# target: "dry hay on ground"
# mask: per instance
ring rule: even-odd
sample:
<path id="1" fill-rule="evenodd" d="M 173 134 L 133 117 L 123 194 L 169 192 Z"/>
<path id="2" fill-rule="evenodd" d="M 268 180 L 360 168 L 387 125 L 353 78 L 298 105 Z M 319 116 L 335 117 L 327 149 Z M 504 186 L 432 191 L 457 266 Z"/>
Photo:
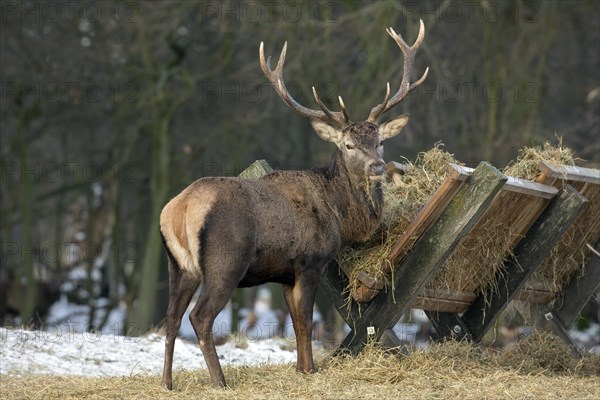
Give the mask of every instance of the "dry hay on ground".
<path id="1" fill-rule="evenodd" d="M 558 339 L 543 333 L 536 333 L 513 347 L 496 352 L 486 352 L 471 344 L 450 341 L 433 344 L 430 349 L 414 351 L 406 355 L 394 350 L 386 350 L 370 345 L 356 357 L 326 357 L 318 361 L 319 372 L 309 375 L 297 373 L 293 365 L 269 365 L 257 367 L 228 367 L 224 369 L 230 388 L 223 390 L 211 389 L 207 370 L 175 371 L 174 390 L 170 392 L 159 387 L 160 377 L 143 375 L 126 377 L 92 378 L 66 376 L 28 375 L 17 377 L 1 376 L 0 399 L 103 399 L 107 398 L 136 399 L 158 398 L 165 399 L 207 398 L 214 399 L 286 399 L 290 398 L 309 399 L 445 399 L 449 398 L 476 399 L 537 398 L 546 400 L 570 398 L 575 399 L 600 399 L 600 355 L 588 354 L 580 360 L 571 355 L 569 348 Z"/>

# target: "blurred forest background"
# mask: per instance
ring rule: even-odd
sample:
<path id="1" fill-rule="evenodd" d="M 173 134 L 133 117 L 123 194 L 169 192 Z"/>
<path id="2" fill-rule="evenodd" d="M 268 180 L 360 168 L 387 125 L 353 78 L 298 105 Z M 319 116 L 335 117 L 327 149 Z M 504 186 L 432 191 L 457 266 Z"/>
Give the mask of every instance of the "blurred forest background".
<path id="1" fill-rule="evenodd" d="M 337 0 L 317 2 L 251 1 L 93 1 L 74 2 L 52 1 L 2 1 L 1 6 L 1 236 L 2 248 L 0 286 L 3 323 L 42 324 L 50 306 L 61 298 L 85 307 L 89 320 L 105 326 L 110 309 L 124 309 L 123 327 L 135 327 L 130 333 L 142 333 L 164 318 L 168 296 L 166 263 L 158 230 L 158 216 L 165 203 L 196 178 L 213 175 L 235 176 L 256 159 L 266 159 L 274 168 L 293 169 L 323 165 L 330 159 L 335 147 L 319 140 L 306 120 L 294 114 L 276 97 L 259 67 L 258 46 L 264 40 L 266 53 L 277 57 L 285 40 L 289 41 L 285 77 L 293 96 L 307 106 L 314 107 L 309 88 L 314 85 L 333 110 L 338 93 L 342 95 L 353 120 L 362 120 L 383 97 L 387 80 L 394 91 L 401 79 L 403 57 L 384 29 L 391 26 L 411 44 L 417 34 L 419 17 L 425 21 L 426 37 L 414 63 L 417 76 L 429 65 L 429 79 L 395 111 L 411 113 L 411 121 L 401 136 L 386 143 L 386 160 L 411 159 L 440 141 L 465 164 L 477 163 L 484 158 L 501 167 L 516 156 L 519 147 L 562 137 L 586 166 L 599 167 L 600 155 L 600 1 L 357 1 Z"/>

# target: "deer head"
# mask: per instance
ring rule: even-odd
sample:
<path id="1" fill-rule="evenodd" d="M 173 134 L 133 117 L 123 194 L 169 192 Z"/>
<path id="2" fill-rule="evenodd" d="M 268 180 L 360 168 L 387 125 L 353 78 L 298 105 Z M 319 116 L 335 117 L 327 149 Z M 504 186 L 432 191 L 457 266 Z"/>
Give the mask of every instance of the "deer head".
<path id="1" fill-rule="evenodd" d="M 335 143 L 340 151 L 349 173 L 359 179 L 366 177 L 377 178 L 385 173 L 385 165 L 383 159 L 383 141 L 399 134 L 409 120 L 409 114 L 404 114 L 379 125 L 378 120 L 381 115 L 402 101 L 408 94 L 425 80 L 428 74 L 428 67 L 420 79 L 414 83 L 410 83 L 415 53 L 423 41 L 425 32 L 423 21 L 420 19 L 420 29 L 414 44 L 410 46 L 391 28 L 386 29 L 387 33 L 393 38 L 400 48 L 404 56 L 404 64 L 402 80 L 398 90 L 390 99 L 390 86 L 388 81 L 386 88 L 386 92 L 383 102 L 373 107 L 367 119 L 362 122 L 351 122 L 343 100 L 338 96 L 341 111 L 337 112 L 330 111 L 319 98 L 316 89 L 312 87 L 313 97 L 321 110 L 310 109 L 305 107 L 294 100 L 287 89 L 283 79 L 283 70 L 287 48 L 287 41 L 284 45 L 275 69 L 271 69 L 271 56 L 265 62 L 264 45 L 261 41 L 259 50 L 261 68 L 275 89 L 277 93 L 287 106 L 298 113 L 309 118 L 313 127 L 320 138 L 327 141 Z"/>

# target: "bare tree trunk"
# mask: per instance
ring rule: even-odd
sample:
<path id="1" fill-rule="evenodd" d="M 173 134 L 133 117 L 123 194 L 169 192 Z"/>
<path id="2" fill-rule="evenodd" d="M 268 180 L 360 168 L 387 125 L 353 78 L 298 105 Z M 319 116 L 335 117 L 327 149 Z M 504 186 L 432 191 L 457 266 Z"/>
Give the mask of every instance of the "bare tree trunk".
<path id="1" fill-rule="evenodd" d="M 151 184 L 150 193 L 150 215 L 141 264 L 141 276 L 139 285 L 138 305 L 130 320 L 139 332 L 144 332 L 151 328 L 154 320 L 157 303 L 157 294 L 161 261 L 162 243 L 159 228 L 159 219 L 162 208 L 166 202 L 169 191 L 169 171 L 170 159 L 169 128 L 173 112 L 169 110 L 162 117 L 158 125 L 151 132 L 152 147 L 151 152 L 152 163 L 150 180 Z"/>
<path id="2" fill-rule="evenodd" d="M 33 230 L 33 188 L 36 177 L 29 174 L 29 142 L 26 136 L 26 128 L 31 117 L 31 113 L 36 111 L 26 108 L 21 111 L 17 131 L 17 141 L 18 139 L 17 151 L 21 169 L 19 199 L 19 206 L 22 219 L 21 224 L 22 229 L 21 242 L 21 251 L 20 268 L 16 268 L 14 287 L 23 289 L 17 289 L 17 293 L 21 294 L 20 308 L 19 311 L 22 323 L 27 324 L 31 323 L 34 317 L 37 292 L 37 287 L 34 274 L 34 262 L 33 253 L 34 249 Z M 36 104 L 33 108 L 37 108 Z"/>

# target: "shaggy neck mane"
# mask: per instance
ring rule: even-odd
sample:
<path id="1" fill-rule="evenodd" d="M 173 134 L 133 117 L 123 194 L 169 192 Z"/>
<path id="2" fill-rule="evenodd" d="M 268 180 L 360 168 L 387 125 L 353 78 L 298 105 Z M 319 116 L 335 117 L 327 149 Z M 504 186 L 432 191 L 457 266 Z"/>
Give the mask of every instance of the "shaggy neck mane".
<path id="1" fill-rule="evenodd" d="M 311 170 L 320 177 L 323 186 L 324 199 L 328 207 L 340 223 L 340 231 L 343 244 L 366 241 L 378 226 L 380 222 L 383 203 L 383 196 L 380 182 L 370 180 L 364 176 L 360 180 L 349 172 L 345 165 L 342 153 L 338 150 L 333 156 L 329 165 L 325 167 Z M 349 196 L 340 196 L 341 193 L 348 193 Z"/>

